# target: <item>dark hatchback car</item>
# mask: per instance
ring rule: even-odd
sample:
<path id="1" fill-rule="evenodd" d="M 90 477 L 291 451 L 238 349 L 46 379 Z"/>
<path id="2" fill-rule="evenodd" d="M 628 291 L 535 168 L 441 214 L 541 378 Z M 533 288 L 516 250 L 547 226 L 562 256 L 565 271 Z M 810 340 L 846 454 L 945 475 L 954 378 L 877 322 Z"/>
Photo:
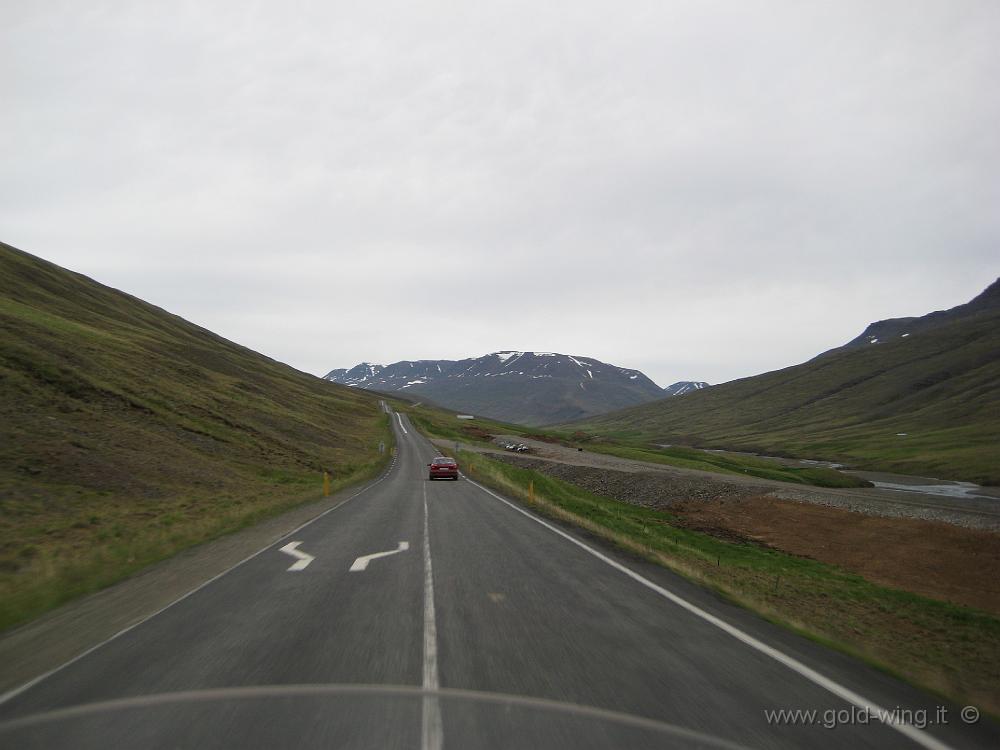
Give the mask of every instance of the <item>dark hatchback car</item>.
<path id="1" fill-rule="evenodd" d="M 434 458 L 429 465 L 429 479 L 432 480 L 439 478 L 443 478 L 458 479 L 458 465 L 454 458 L 440 456 Z"/>

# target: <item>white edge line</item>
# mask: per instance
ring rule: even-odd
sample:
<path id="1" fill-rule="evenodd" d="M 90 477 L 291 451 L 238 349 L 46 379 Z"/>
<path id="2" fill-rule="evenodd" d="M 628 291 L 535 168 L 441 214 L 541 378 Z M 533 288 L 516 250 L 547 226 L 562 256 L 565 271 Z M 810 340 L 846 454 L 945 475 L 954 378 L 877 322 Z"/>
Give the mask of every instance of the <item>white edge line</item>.
<path id="1" fill-rule="evenodd" d="M 722 630 L 748 646 L 780 663 L 813 683 L 846 701 L 879 717 L 893 715 L 887 711 L 846 687 L 823 675 L 794 658 L 765 643 L 653 582 L 572 536 L 564 531 L 520 507 L 466 476 L 466 480 L 486 493 L 581 548 L 590 554 L 691 613 Z M 951 750 L 950 746 L 910 724 L 889 721 L 884 723 L 928 750 Z"/>
<path id="2" fill-rule="evenodd" d="M 424 536 L 423 543 L 424 575 L 424 619 L 423 688 L 427 690 L 438 690 L 439 686 L 437 655 L 437 642 L 432 563 L 429 535 L 429 517 L 427 499 L 426 483 L 423 483 Z M 422 731 L 422 750 L 441 750 L 443 743 L 443 727 L 439 699 L 435 696 L 425 696 L 423 700 Z"/>
<path id="3" fill-rule="evenodd" d="M 402 430 L 404 434 L 408 434 L 408 432 L 403 424 L 402 417 L 402 415 L 398 412 L 396 412 L 397 420 L 398 418 L 399 425 Z"/>
<path id="4" fill-rule="evenodd" d="M 0 706 L 50 677 L 65 669 L 106 645 L 169 609 L 213 583 L 244 564 L 271 549 L 276 545 L 332 512 L 342 507 L 352 500 L 376 486 L 389 476 L 396 464 L 398 452 L 384 473 L 380 477 L 349 497 L 290 531 L 261 549 L 253 553 L 226 569 L 215 575 L 166 605 L 90 647 L 58 666 L 32 679 L 27 682 L 0 695 Z"/>

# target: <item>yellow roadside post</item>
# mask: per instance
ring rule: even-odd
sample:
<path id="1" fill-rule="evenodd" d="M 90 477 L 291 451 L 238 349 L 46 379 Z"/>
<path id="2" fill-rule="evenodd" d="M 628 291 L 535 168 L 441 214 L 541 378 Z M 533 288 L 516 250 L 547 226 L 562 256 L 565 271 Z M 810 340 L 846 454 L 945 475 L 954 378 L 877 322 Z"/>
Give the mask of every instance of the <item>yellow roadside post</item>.
<path id="1" fill-rule="evenodd" d="M 330 492 L 330 480 L 328 472 L 324 471 L 323 474 L 323 497 L 329 496 Z"/>

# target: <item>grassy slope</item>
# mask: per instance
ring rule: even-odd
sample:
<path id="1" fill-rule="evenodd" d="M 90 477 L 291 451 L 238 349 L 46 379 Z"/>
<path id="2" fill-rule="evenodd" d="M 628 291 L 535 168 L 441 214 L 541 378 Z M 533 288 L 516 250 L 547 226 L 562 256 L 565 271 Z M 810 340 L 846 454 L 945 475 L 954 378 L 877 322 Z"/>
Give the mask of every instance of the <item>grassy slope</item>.
<path id="1" fill-rule="evenodd" d="M 855 655 L 959 703 L 973 703 L 993 713 L 1000 713 L 1000 696 L 995 676 L 1000 668 L 1000 620 L 984 612 L 881 586 L 834 566 L 755 545 L 733 543 L 674 526 L 670 514 L 614 501 L 551 477 L 490 460 L 481 455 L 460 451 L 458 455 L 467 474 L 525 503 L 544 514 L 573 524 L 709 587 L 776 622 L 819 641 Z"/>
<path id="2" fill-rule="evenodd" d="M 385 416 L 378 413 L 376 396 L 327 383 L 230 342 L 144 302 L 6 246 L 0 248 L 0 629 L 28 618 L 71 597 L 108 584 L 159 558 L 321 495 L 323 470 L 331 472 L 334 488 L 373 475 L 380 464 L 378 441 L 390 439 Z"/>
<path id="3" fill-rule="evenodd" d="M 573 428 L 623 440 L 689 444 L 840 460 L 859 467 L 956 478 L 995 484 L 1000 483 L 1000 312 L 993 309 L 885 344 L 838 351 L 804 364 L 573 424 Z"/>

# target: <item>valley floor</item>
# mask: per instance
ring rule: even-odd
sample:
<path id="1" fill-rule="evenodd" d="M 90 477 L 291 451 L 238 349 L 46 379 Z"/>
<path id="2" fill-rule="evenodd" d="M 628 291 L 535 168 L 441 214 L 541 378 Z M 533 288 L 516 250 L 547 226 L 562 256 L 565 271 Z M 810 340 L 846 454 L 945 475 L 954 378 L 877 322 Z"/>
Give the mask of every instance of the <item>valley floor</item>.
<path id="1" fill-rule="evenodd" d="M 828 488 L 794 484 L 762 478 L 689 469 L 571 448 L 562 445 L 514 436 L 497 436 L 496 442 L 524 443 L 531 450 L 526 454 L 510 454 L 499 447 L 492 449 L 462 443 L 463 450 L 489 453 L 580 485 L 618 500 L 663 509 L 688 500 L 735 500 L 761 495 L 839 508 L 868 515 L 936 521 L 974 529 L 1000 531 L 1000 498 L 988 496 L 949 496 L 875 488 Z M 454 440 L 435 440 L 443 448 L 455 447 Z M 537 459 L 539 466 L 524 464 Z M 996 488 L 983 488 L 989 494 Z"/>

